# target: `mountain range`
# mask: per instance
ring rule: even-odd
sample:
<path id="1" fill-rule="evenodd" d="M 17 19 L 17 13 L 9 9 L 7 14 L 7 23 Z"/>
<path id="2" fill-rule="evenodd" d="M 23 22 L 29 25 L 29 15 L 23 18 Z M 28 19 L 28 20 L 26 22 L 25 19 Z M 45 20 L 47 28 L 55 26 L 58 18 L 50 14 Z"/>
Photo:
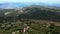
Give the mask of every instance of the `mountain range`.
<path id="1" fill-rule="evenodd" d="M 44 3 L 23 3 L 19 2 L 17 3 L 0 3 L 0 8 L 19 8 L 27 6 L 36 5 L 48 6 L 51 6 L 60 8 L 60 4 L 54 3 L 56 4 L 52 4 Z"/>

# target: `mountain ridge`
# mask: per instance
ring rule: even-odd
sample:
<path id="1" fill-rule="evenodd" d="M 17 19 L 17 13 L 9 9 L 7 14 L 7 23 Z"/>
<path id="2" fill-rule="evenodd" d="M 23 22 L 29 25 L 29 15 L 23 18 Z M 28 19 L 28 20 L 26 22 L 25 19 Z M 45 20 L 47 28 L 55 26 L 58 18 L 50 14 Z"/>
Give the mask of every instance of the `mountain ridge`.
<path id="1" fill-rule="evenodd" d="M 0 3 L 0 8 L 19 8 L 28 6 L 35 5 L 47 6 L 50 6 L 60 8 L 60 5 L 58 4 L 54 4 L 52 5 L 44 3 Z"/>

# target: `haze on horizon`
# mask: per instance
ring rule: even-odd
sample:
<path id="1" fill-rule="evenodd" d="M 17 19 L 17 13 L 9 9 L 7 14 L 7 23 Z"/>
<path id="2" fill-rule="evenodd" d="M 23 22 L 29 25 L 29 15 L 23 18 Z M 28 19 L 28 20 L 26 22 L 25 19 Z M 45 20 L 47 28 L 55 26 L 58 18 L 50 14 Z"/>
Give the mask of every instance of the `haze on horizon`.
<path id="1" fill-rule="evenodd" d="M 1 3 L 0 8 L 8 8 L 6 7 L 12 8 L 10 7 L 14 8 L 12 7 L 16 8 L 14 7 L 20 7 L 33 5 L 38 5 L 49 6 L 53 6 L 60 7 L 60 0 L 0 0 L 0 5 Z M 10 4 L 1 4 L 3 3 L 12 3 Z M 13 4 L 14 3 L 16 4 Z"/>
<path id="2" fill-rule="evenodd" d="M 47 3 L 51 4 L 56 3 L 60 3 L 60 0 L 0 0 L 0 3 L 6 3 L 7 2 L 8 3 L 13 2 L 17 3 L 18 2 L 27 3 L 31 2 L 32 3 L 41 3 L 39 2 L 43 3 Z"/>

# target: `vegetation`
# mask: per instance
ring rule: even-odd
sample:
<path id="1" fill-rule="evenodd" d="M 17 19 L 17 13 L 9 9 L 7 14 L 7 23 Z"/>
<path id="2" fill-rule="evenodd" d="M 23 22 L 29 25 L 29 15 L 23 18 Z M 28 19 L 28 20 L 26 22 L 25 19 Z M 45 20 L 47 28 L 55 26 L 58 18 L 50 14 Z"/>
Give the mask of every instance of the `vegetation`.
<path id="1" fill-rule="evenodd" d="M 33 6 L 29 7 L 25 7 L 20 9 L 21 8 L 17 9 L 18 8 L 14 9 L 1 9 L 0 12 L 0 34 L 60 34 L 60 8 L 52 8 L 39 6 Z M 26 30 L 24 33 L 24 27 L 25 29 L 26 27 L 25 31 Z M 27 27 L 27 25 L 28 26 L 28 30 Z M 7 13 L 9 14 L 6 14 Z"/>
<path id="2" fill-rule="evenodd" d="M 55 25 L 54 23 L 56 22 L 52 23 L 49 21 L 49 24 L 48 22 L 47 24 L 48 20 L 47 22 L 46 20 L 46 24 L 44 20 L 42 20 L 38 22 L 36 22 L 32 20 L 33 21 L 30 20 L 26 21 L 28 20 L 24 21 L 26 20 L 22 20 L 19 22 L 14 23 L 14 22 L 9 23 L 5 23 L 2 25 L 1 23 L 0 29 L 0 33 L 3 34 L 13 34 L 11 33 L 15 32 L 15 34 L 23 34 L 24 32 L 23 33 L 24 25 L 24 24 L 28 24 L 26 25 L 30 27 L 27 32 L 24 33 L 27 34 L 60 34 L 60 26 L 56 26 L 59 24 Z M 36 21 L 38 21 L 37 19 Z M 56 23 L 58 23 L 57 21 Z M 18 31 L 19 31 L 19 32 L 18 33 Z"/>

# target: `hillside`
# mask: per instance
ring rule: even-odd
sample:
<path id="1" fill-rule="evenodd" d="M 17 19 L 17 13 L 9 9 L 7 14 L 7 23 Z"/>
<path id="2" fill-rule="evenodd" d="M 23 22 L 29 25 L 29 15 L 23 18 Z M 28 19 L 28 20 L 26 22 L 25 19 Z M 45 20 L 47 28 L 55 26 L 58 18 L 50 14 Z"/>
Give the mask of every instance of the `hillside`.
<path id="1" fill-rule="evenodd" d="M 16 19 L 22 19 L 20 18 L 27 19 L 36 19 L 40 20 L 40 19 L 44 20 L 57 21 L 59 22 L 60 20 L 60 8 L 52 7 L 47 7 L 49 6 L 45 7 L 46 6 L 32 5 L 34 6 L 30 6 L 21 8 L 9 9 L 0 9 L 0 17 L 3 21 L 4 20 L 8 18 L 10 20 L 11 18 L 13 21 L 14 16 Z M 9 18 L 10 16 L 10 19 Z M 3 18 L 4 18 L 4 19 L 3 20 Z"/>
<path id="2" fill-rule="evenodd" d="M 37 6 L 39 7 L 34 6 L 30 7 L 23 8 L 24 10 L 22 11 L 28 12 L 24 14 L 20 14 L 19 17 L 19 18 L 23 18 L 32 19 L 36 19 L 41 20 L 39 19 L 45 20 L 58 21 L 60 21 L 60 10 L 58 8 L 54 8 L 44 7 Z"/>
<path id="3" fill-rule="evenodd" d="M 0 34 L 60 34 L 60 8 L 52 7 L 38 6 L 29 6 L 27 7 L 20 8 L 8 9 L 0 9 Z M 24 28 L 29 28 L 25 30 L 27 31 L 25 32 L 24 33 Z"/>

